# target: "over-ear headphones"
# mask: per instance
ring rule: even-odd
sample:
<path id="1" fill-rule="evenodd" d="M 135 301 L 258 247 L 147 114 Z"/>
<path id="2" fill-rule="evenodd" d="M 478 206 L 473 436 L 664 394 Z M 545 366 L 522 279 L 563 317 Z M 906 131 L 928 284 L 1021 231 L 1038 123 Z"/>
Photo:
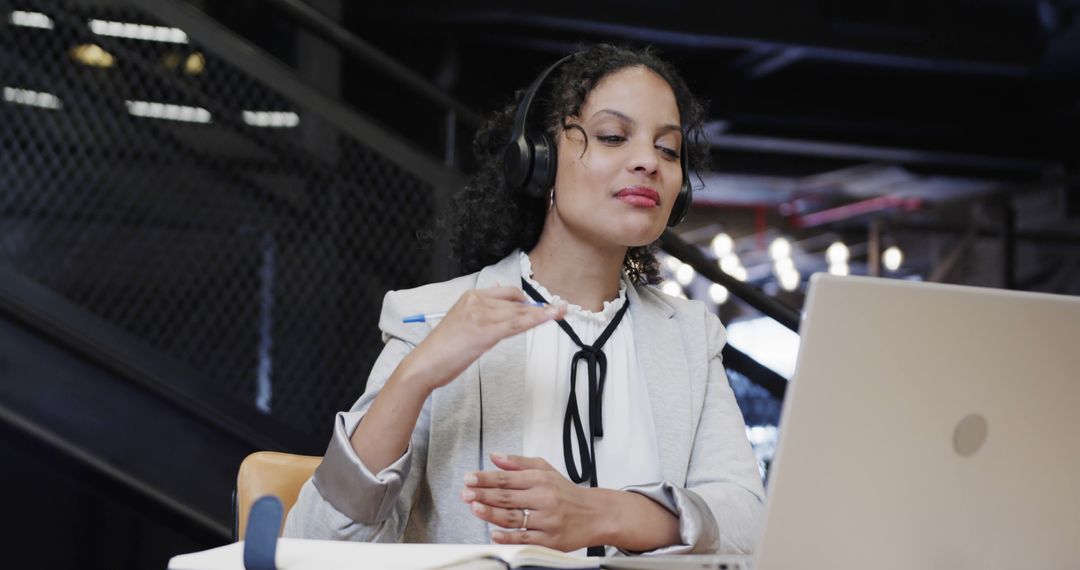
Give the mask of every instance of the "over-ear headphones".
<path id="1" fill-rule="evenodd" d="M 533 82 L 525 93 L 516 110 L 510 140 L 503 152 L 503 166 L 506 185 L 510 191 L 522 192 L 531 197 L 540 198 L 553 186 L 557 168 L 557 148 L 545 131 L 533 132 L 527 125 L 531 105 L 542 84 L 553 71 L 574 56 L 571 54 L 557 61 L 542 72 Z M 685 139 L 679 156 L 683 179 L 682 186 L 669 216 L 667 227 L 674 227 L 683 221 L 688 213 L 692 197 L 692 188 L 690 183 L 688 153 Z"/>

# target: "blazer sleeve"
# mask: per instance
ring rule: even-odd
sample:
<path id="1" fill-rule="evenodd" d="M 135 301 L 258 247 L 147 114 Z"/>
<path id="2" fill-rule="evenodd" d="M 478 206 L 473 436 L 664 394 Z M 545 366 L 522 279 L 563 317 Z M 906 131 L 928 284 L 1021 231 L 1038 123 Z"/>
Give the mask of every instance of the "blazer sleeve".
<path id="1" fill-rule="evenodd" d="M 725 341 L 725 330 L 716 315 L 706 314 L 705 323 L 709 364 L 702 409 L 694 437 L 685 486 L 667 481 L 655 484 L 631 487 L 626 490 L 645 495 L 664 506 L 679 518 L 679 530 L 682 543 L 652 551 L 647 554 L 720 553 L 749 554 L 753 552 L 764 517 L 764 491 L 756 460 L 745 433 L 745 423 L 730 386 L 720 353 Z"/>
<path id="2" fill-rule="evenodd" d="M 386 295 L 380 320 L 385 346 L 372 369 L 364 393 L 348 412 L 339 412 L 335 418 L 332 436 L 323 460 L 311 479 L 303 485 L 296 503 L 287 518 L 283 536 L 293 537 L 376 542 L 400 542 L 403 536 L 415 493 L 425 468 L 430 422 L 431 397 L 425 402 L 405 453 L 393 463 L 377 473 L 371 472 L 354 452 L 349 439 L 381 389 L 402 360 L 419 342 L 430 328 L 421 332 L 401 325 L 401 304 L 395 291 Z"/>

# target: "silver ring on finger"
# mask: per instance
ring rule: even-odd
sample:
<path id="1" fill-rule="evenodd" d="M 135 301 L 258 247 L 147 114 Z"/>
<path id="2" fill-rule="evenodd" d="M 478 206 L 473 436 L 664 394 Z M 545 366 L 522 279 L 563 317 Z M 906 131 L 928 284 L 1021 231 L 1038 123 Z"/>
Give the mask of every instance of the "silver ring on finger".
<path id="1" fill-rule="evenodd" d="M 523 508 L 519 510 L 521 510 L 523 518 L 519 531 L 524 531 L 528 530 L 528 522 L 530 511 L 528 508 Z"/>

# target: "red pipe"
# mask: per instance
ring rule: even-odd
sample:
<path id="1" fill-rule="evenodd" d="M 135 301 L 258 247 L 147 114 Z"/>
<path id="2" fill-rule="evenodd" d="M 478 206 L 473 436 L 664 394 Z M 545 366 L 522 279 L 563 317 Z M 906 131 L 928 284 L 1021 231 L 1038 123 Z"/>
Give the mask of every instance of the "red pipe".
<path id="1" fill-rule="evenodd" d="M 851 203 L 841 206 L 804 215 L 793 215 L 790 220 L 791 224 L 797 228 L 808 228 L 835 222 L 857 216 L 889 209 L 897 208 L 909 211 L 919 209 L 923 203 L 919 197 L 905 197 L 893 195 L 888 195 Z"/>

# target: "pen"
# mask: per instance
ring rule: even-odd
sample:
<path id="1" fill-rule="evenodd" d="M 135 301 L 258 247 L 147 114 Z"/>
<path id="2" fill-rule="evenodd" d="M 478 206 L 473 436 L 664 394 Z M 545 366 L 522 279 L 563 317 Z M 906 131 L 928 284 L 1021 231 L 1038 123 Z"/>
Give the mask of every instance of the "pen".
<path id="1" fill-rule="evenodd" d="M 437 313 L 424 313 L 407 316 L 402 319 L 402 323 L 421 323 L 445 317 L 447 313 L 445 312 L 439 312 Z M 523 301 L 524 304 L 539 307 L 544 306 L 544 303 L 533 301 Z"/>

